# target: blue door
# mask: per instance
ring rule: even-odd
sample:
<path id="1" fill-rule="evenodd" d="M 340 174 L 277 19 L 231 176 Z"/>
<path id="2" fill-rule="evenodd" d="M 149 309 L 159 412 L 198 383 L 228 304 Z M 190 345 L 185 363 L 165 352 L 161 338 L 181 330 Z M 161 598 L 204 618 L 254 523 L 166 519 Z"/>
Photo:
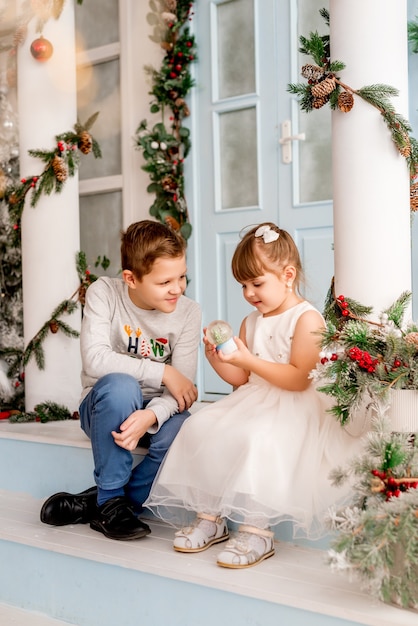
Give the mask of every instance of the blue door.
<path id="1" fill-rule="evenodd" d="M 321 309 L 333 274 L 333 236 L 331 190 L 330 111 L 328 107 L 311 114 L 301 112 L 297 103 L 287 90 L 287 84 L 301 81 L 300 67 L 309 60 L 298 53 L 299 34 L 307 36 L 313 30 L 326 34 L 328 29 L 318 11 L 329 3 L 320 0 L 199 0 L 196 10 L 196 35 L 199 47 L 193 115 L 195 119 L 193 147 L 195 168 L 193 198 L 197 223 L 195 233 L 197 244 L 196 272 L 204 325 L 215 319 L 228 319 L 237 334 L 242 319 L 250 310 L 231 274 L 230 261 L 242 229 L 263 221 L 272 221 L 290 232 L 298 244 L 306 274 L 305 296 Z M 232 389 L 220 380 L 203 358 L 199 385 L 201 400 L 214 400 Z"/>

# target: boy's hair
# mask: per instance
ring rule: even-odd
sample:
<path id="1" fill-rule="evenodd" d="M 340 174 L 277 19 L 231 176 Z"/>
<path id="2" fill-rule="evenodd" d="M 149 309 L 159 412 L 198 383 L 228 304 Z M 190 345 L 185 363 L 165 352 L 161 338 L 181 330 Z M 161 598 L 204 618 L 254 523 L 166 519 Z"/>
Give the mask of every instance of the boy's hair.
<path id="1" fill-rule="evenodd" d="M 131 224 L 126 231 L 121 233 L 121 256 L 122 270 L 131 270 L 137 279 L 141 280 L 143 276 L 151 272 L 154 262 L 161 257 L 177 258 L 185 255 L 186 243 L 181 235 L 168 226 L 156 221 L 148 220 L 144 220 Z"/>
<path id="2" fill-rule="evenodd" d="M 281 229 L 273 223 L 265 222 L 250 229 L 239 242 L 232 259 L 232 271 L 237 282 L 242 283 L 252 280 L 260 276 L 266 271 L 275 273 L 279 275 L 286 266 L 291 265 L 297 270 L 293 286 L 295 291 L 299 291 L 299 286 L 303 276 L 303 271 L 298 249 L 293 239 L 287 231 Z M 256 231 L 262 226 L 268 227 L 280 236 L 274 241 L 265 242 L 263 236 L 255 236 Z"/>

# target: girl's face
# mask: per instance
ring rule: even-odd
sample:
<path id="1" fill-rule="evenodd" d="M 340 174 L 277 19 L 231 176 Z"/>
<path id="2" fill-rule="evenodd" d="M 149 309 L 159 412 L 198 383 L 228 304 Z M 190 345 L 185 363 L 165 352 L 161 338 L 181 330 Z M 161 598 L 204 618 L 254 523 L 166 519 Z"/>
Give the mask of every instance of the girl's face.
<path id="1" fill-rule="evenodd" d="M 276 315 L 283 312 L 294 305 L 298 299 L 293 292 L 288 290 L 287 282 L 294 283 L 288 272 L 289 268 L 286 268 L 282 275 L 278 276 L 277 274 L 267 271 L 257 278 L 242 283 L 243 294 L 246 301 L 266 317 Z"/>

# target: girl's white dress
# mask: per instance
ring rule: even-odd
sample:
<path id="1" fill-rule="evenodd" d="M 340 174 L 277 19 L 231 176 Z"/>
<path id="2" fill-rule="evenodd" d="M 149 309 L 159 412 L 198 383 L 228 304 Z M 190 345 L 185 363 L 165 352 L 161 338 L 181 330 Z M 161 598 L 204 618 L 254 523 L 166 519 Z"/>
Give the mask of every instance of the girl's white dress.
<path id="1" fill-rule="evenodd" d="M 222 399 L 198 411 L 186 420 L 168 452 L 155 480 L 149 497 L 144 505 L 160 518 L 175 525 L 184 525 L 190 521 L 190 511 L 224 516 L 235 522 L 253 523 L 259 527 L 273 526 L 283 520 L 295 521 L 294 531 L 314 539 L 323 532 L 321 521 L 327 508 L 345 495 L 330 484 L 329 473 L 333 466 L 344 464 L 345 459 L 358 451 L 359 439 L 349 435 L 326 410 L 329 404 L 325 395 L 317 391 L 313 382 L 306 391 L 294 392 L 275 387 L 252 373 L 248 382 Z M 246 338 L 249 351 L 263 359 L 279 363 L 289 363 L 293 332 L 299 317 L 306 311 L 316 309 L 304 300 L 294 307 L 276 316 L 264 317 L 257 311 L 252 312 L 246 319 Z"/>

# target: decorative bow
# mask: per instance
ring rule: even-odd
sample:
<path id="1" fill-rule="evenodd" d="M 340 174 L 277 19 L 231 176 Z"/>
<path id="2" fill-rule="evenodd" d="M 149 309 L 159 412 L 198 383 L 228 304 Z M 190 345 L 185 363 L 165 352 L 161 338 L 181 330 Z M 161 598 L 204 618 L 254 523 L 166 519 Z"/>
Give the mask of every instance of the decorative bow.
<path id="1" fill-rule="evenodd" d="M 263 225 L 258 228 L 255 233 L 255 237 L 263 237 L 264 243 L 269 243 L 275 241 L 279 238 L 280 234 L 273 230 L 272 230 L 270 226 L 266 225 Z"/>

